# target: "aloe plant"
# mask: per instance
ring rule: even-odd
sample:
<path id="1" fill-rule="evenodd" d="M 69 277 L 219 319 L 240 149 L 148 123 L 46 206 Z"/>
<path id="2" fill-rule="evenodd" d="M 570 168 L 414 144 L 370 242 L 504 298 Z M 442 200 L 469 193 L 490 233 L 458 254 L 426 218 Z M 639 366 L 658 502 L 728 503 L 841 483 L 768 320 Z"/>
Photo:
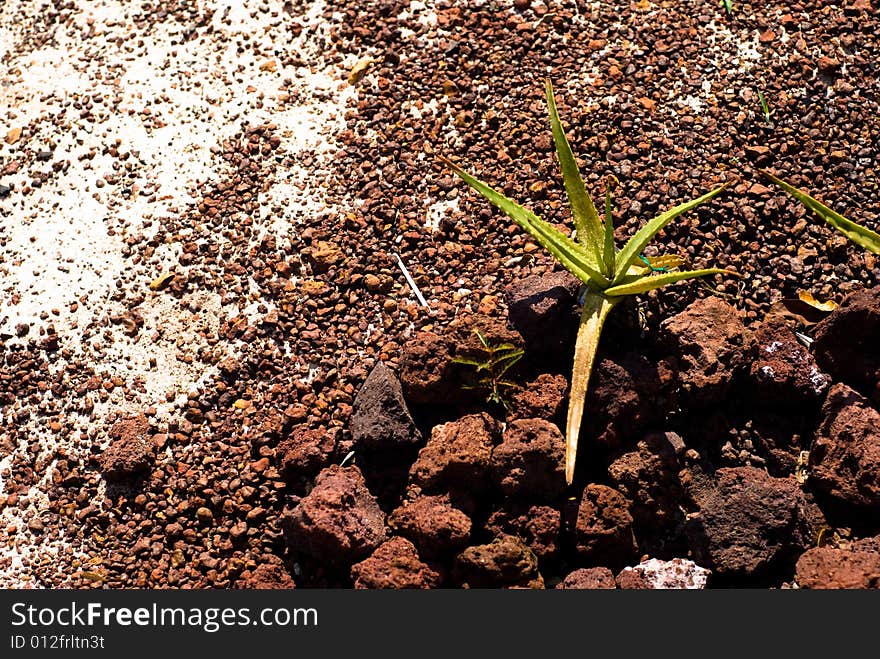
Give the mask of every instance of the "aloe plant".
<path id="1" fill-rule="evenodd" d="M 730 272 L 717 268 L 674 272 L 682 262 L 677 256 L 665 255 L 649 260 L 643 256 L 643 251 L 652 238 L 676 217 L 713 198 L 726 188 L 725 184 L 698 198 L 679 205 L 650 220 L 627 241 L 621 249 L 616 248 L 612 219 L 610 189 L 606 189 L 605 219 L 603 223 L 585 186 L 559 118 L 552 87 L 549 80 L 546 84 L 546 97 L 552 132 L 576 231 L 575 241 L 529 210 L 504 196 L 445 158 L 440 158 L 464 181 L 510 217 L 518 225 L 528 233 L 586 286 L 586 290 L 576 342 L 566 427 L 565 473 L 568 485 L 573 481 L 578 441 L 588 386 L 603 325 L 610 311 L 627 296 L 639 294 L 683 280 Z"/>
<path id="2" fill-rule="evenodd" d="M 880 254 L 880 234 L 873 231 L 846 218 L 808 194 L 777 177 L 765 170 L 761 169 L 760 173 L 818 215 L 827 223 L 855 243 L 876 254 Z"/>

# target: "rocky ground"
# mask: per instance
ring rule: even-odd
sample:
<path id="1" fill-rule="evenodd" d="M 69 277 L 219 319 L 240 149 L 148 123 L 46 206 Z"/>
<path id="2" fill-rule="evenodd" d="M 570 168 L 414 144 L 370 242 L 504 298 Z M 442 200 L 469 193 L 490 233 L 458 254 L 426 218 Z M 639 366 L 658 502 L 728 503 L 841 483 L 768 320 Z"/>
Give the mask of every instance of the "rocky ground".
<path id="1" fill-rule="evenodd" d="M 11 587 L 592 587 L 871 587 L 880 579 L 880 268 L 874 256 L 848 242 L 758 179 L 755 166 L 770 168 L 875 230 L 878 220 L 877 5 L 871 1 L 735 3 L 732 17 L 713 2 L 346 1 L 160 2 L 12 0 L 0 20 L 0 109 L 6 138 L 0 145 L 0 414 L 0 585 Z M 613 173 L 619 241 L 664 208 L 733 179 L 729 192 L 668 227 L 656 242 L 692 265 L 734 268 L 744 277 L 673 286 L 616 309 L 605 334 L 589 397 L 575 486 L 564 487 L 561 432 L 579 293 L 575 282 L 518 229 L 454 180 L 434 156 L 451 156 L 555 223 L 569 222 L 543 104 L 543 78 L 553 79 L 563 119 L 592 191 Z M 481 355 L 474 331 L 525 349 L 505 396 L 510 409 L 487 403 L 459 358 Z M 843 304 L 816 324 L 779 310 L 802 289 Z M 410 271 L 425 306 L 404 278 L 397 259 Z"/>

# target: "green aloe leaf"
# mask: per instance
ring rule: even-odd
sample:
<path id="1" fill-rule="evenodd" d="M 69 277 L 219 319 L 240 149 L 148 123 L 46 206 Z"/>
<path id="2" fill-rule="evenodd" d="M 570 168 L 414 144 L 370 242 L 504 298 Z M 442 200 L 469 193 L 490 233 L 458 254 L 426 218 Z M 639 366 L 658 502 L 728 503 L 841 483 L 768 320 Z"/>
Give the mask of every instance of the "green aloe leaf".
<path id="1" fill-rule="evenodd" d="M 857 244 L 876 254 L 880 254 L 880 234 L 873 231 L 846 218 L 808 194 L 780 179 L 764 169 L 759 172 L 794 197 L 811 210 L 817 214 L 828 224 Z"/>
<path id="2" fill-rule="evenodd" d="M 727 183 L 698 198 L 679 205 L 659 215 L 651 220 L 631 237 L 617 256 L 616 273 L 614 284 L 618 283 L 626 275 L 629 268 L 637 259 L 651 239 L 671 221 L 680 215 L 710 200 L 728 187 L 731 183 Z"/>
<path id="3" fill-rule="evenodd" d="M 609 286 L 609 281 L 598 271 L 589 254 L 569 238 L 527 209 L 516 203 L 477 179 L 447 159 L 442 157 L 440 159 L 471 187 L 504 212 L 554 256 L 559 260 L 561 264 L 584 283 L 592 282 L 602 288 Z"/>
<path id="4" fill-rule="evenodd" d="M 614 231 L 611 201 L 611 189 L 610 184 L 606 187 L 605 202 L 604 248 L 603 252 L 605 272 L 609 278 L 614 278 L 616 250 L 614 242 Z"/>
<path id="5" fill-rule="evenodd" d="M 594 253 L 597 264 L 601 262 L 601 244 L 603 233 L 602 225 L 593 201 L 586 190 L 571 148 L 564 131 L 558 113 L 551 83 L 548 79 L 545 84 L 546 98 L 557 155 L 562 172 L 566 191 L 577 231 L 578 240 Z"/>
<path id="6" fill-rule="evenodd" d="M 632 281 L 611 287 L 605 290 L 604 294 L 610 297 L 639 294 L 684 280 L 692 279 L 714 274 L 737 274 L 731 271 L 715 268 L 667 273 L 658 275 L 642 277 Z"/>

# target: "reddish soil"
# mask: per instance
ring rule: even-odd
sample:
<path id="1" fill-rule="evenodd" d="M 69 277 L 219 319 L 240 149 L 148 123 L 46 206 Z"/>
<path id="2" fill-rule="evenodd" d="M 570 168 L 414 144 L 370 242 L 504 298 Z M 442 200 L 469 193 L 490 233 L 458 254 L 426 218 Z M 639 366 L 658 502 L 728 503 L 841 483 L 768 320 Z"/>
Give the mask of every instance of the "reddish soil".
<path id="1" fill-rule="evenodd" d="M 196 201 L 169 214 L 152 236 L 130 235 L 130 258 L 173 245 L 180 272 L 157 295 L 183 307 L 194 291 L 215 293 L 243 310 L 199 331 L 205 374 L 179 404 L 159 414 L 160 401 L 89 418 L 94 400 L 139 386 L 123 372 L 108 377 L 96 351 L 73 359 L 55 334 L 51 316 L 0 339 L 0 465 L 4 527 L 0 529 L 0 569 L 28 586 L 85 588 L 496 587 L 562 588 L 759 587 L 878 587 L 880 581 L 880 263 L 759 180 L 755 166 L 768 167 L 875 230 L 880 226 L 880 100 L 877 96 L 880 18 L 877 2 L 735 2 L 732 18 L 712 1 L 651 2 L 330 0 L 323 11 L 330 30 L 323 57 L 337 64 L 369 53 L 375 59 L 359 83 L 322 186 L 343 214 L 304 212 L 290 235 L 252 232 L 251 219 L 265 209 L 260 192 L 311 157 L 286 155 L 275 124 L 243 125 L 234 138 L 212 145 L 227 175 L 202 183 Z M 447 154 L 558 225 L 570 223 L 542 100 L 542 81 L 549 75 L 589 189 L 598 193 L 605 175 L 616 174 L 615 215 L 619 243 L 648 218 L 725 180 L 737 181 L 726 194 L 668 226 L 656 244 L 687 259 L 689 266 L 735 268 L 743 277 L 672 286 L 616 308 L 605 331 L 589 395 L 574 486 L 564 486 L 562 432 L 579 286 L 513 224 L 455 181 L 433 156 Z M 459 358 L 480 353 L 473 329 L 526 350 L 510 373 L 509 408 L 488 403 Z M 842 304 L 816 326 L 771 313 L 772 304 L 801 290 Z M 128 312 L 81 330 L 94 344 L 110 324 L 143 333 L 143 286 L 120 280 L 117 300 Z M 33 439 L 34 422 L 76 439 L 77 450 L 44 452 Z M 202 16 L 144 5 L 150 20 L 191 22 L 192 36 L 208 29 Z M 275 8 L 292 36 L 308 3 L 295 0 Z M 395 253 L 405 262 L 429 306 L 421 307 L 398 268 Z M 57 3 L 44 20 L 63 22 L 71 10 Z M 33 167 L 38 152 L 22 149 L 19 167 Z M 758 90 L 770 101 L 771 121 L 762 116 Z M 245 314 L 245 298 L 264 306 Z M 0 187 L 3 196 L 35 192 Z"/>

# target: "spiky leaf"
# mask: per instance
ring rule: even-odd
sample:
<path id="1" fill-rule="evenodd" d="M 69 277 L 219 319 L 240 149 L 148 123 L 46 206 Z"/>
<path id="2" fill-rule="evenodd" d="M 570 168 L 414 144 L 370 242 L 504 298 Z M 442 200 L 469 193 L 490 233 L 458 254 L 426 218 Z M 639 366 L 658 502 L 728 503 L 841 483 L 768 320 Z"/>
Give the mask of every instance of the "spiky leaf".
<path id="1" fill-rule="evenodd" d="M 603 258 L 606 277 L 614 278 L 616 250 L 614 242 L 614 231 L 611 201 L 611 190 L 610 185 L 606 187 L 605 200 L 605 212 L 604 239 Z"/>
<path id="2" fill-rule="evenodd" d="M 558 113 L 551 83 L 548 79 L 545 84 L 546 100 L 549 112 L 552 132 L 567 194 L 579 241 L 594 253 L 597 264 L 601 263 L 603 229 L 595 205 L 586 190 L 571 148 L 564 131 Z"/>
<path id="3" fill-rule="evenodd" d="M 725 184 L 696 199 L 681 204 L 659 215 L 651 220 L 631 237 L 617 256 L 616 273 L 614 284 L 618 283 L 626 275 L 629 268 L 638 258 L 651 239 L 671 221 L 680 215 L 715 197 L 731 184 L 726 182 Z"/>
<path id="4" fill-rule="evenodd" d="M 546 249 L 557 258 L 564 267 L 585 283 L 592 282 L 603 289 L 610 283 L 597 269 L 592 257 L 586 250 L 532 212 L 503 195 L 477 179 L 447 159 L 440 159 L 471 187 L 504 212 Z"/>
<path id="5" fill-rule="evenodd" d="M 640 294 L 652 290 L 680 281 L 697 278 L 714 274 L 736 274 L 727 270 L 714 268 L 697 270 L 665 273 L 653 276 L 647 276 L 606 289 L 603 294 L 611 297 Z"/>
<path id="6" fill-rule="evenodd" d="M 798 200 L 808 208 L 820 216 L 823 220 L 855 243 L 876 254 L 880 254 L 880 234 L 873 231 L 846 218 L 808 194 L 782 180 L 765 170 L 758 170 L 766 177 Z"/>

